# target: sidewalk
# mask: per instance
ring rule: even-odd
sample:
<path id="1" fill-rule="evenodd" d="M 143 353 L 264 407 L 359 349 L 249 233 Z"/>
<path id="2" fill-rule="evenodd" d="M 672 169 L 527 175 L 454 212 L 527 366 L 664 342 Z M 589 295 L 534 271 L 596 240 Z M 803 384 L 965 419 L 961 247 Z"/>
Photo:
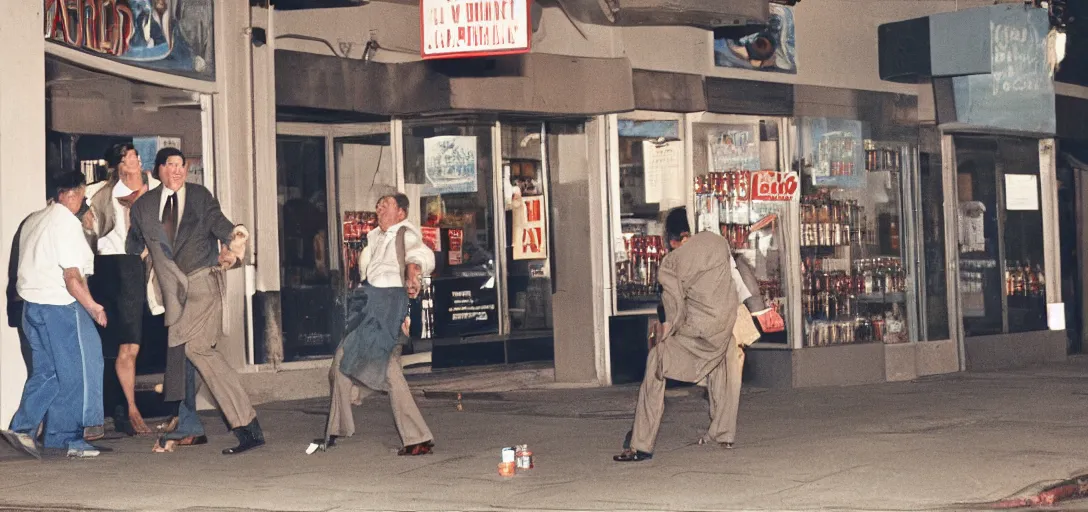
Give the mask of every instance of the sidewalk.
<path id="1" fill-rule="evenodd" d="M 116 450 L 91 460 L 0 459 L 0 508 L 151 510 L 495 510 L 528 509 L 575 510 L 899 510 L 966 509 L 973 503 L 993 501 L 1088 471 L 1088 358 L 1075 358 L 1066 364 L 1005 373 L 957 374 L 911 382 L 840 388 L 793 390 L 746 389 L 742 402 L 737 449 L 730 451 L 693 444 L 708 423 L 702 388 L 671 389 L 654 461 L 622 464 L 611 462 L 631 422 L 636 386 L 466 394 L 459 412 L 449 389 L 424 394 L 419 403 L 437 438 L 436 454 L 422 457 L 395 457 L 398 441 L 384 395 L 371 396 L 356 410 L 359 432 L 328 452 L 305 456 L 304 448 L 321 433 L 328 399 L 272 403 L 258 408 L 270 445 L 239 457 L 224 457 L 218 452 L 234 442 L 217 417 L 206 416 L 211 444 L 164 455 L 150 453 L 151 438 L 124 438 L 101 443 Z M 526 442 L 534 452 L 536 468 L 507 480 L 496 475 L 501 447 Z"/>

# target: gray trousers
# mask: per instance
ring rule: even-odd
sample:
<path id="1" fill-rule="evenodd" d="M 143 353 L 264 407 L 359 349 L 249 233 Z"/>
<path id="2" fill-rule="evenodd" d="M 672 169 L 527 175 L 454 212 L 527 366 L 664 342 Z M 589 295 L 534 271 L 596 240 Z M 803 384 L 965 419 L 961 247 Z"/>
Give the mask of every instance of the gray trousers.
<path id="1" fill-rule="evenodd" d="M 400 358 L 401 348 L 398 344 L 393 350 L 387 369 L 390 402 L 395 423 L 404 446 L 411 445 L 433 440 L 433 436 L 422 416 L 404 377 Z M 352 390 L 356 385 L 355 381 L 340 371 L 340 363 L 343 356 L 342 347 L 337 350 L 329 372 L 331 387 L 331 402 L 326 435 L 345 437 L 353 435 L 355 431 L 354 419 L 352 409 Z"/>
<path id="2" fill-rule="evenodd" d="M 249 425 L 256 417 L 256 413 L 245 390 L 241 384 L 237 371 L 229 365 L 224 357 L 215 347 L 223 335 L 223 273 L 218 268 L 203 272 L 198 271 L 189 276 L 185 307 L 179 320 L 168 329 L 172 347 L 182 342 L 186 357 L 198 371 L 232 429 Z"/>

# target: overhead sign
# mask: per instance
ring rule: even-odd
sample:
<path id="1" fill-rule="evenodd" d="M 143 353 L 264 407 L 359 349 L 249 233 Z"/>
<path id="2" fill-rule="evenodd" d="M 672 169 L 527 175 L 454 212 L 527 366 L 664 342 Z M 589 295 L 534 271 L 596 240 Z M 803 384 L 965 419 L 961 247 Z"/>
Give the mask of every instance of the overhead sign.
<path id="1" fill-rule="evenodd" d="M 433 59 L 526 53 L 530 50 L 531 30 L 528 4 L 530 0 L 420 0 L 421 52 L 422 59 Z"/>

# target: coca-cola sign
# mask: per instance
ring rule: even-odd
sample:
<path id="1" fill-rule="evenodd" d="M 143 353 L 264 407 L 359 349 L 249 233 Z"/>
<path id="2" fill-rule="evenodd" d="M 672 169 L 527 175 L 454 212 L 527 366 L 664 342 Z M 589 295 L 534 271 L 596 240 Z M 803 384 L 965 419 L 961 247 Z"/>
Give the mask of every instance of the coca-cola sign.
<path id="1" fill-rule="evenodd" d="M 799 180 L 797 174 L 792 172 L 759 171 L 752 173 L 750 194 L 752 201 L 792 201 L 796 195 L 799 187 Z"/>

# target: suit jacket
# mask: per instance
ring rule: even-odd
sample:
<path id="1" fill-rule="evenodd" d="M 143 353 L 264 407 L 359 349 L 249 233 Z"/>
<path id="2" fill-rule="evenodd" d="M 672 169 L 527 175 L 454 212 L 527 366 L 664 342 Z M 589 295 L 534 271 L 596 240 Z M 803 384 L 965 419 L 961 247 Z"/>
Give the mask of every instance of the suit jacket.
<path id="1" fill-rule="evenodd" d="M 219 243 L 230 244 L 236 226 L 225 217 L 218 202 L 205 187 L 194 184 L 186 184 L 186 196 L 183 214 L 178 226 L 174 244 L 170 243 L 160 217 L 160 206 L 163 190 L 161 185 L 145 194 L 133 204 L 131 215 L 131 224 L 126 246 L 128 254 L 140 254 L 146 246 L 162 293 L 166 326 L 172 325 L 180 319 L 184 307 L 189 274 L 201 269 L 218 265 Z"/>
<path id="2" fill-rule="evenodd" d="M 743 311 L 732 275 L 732 256 L 728 241 L 720 235 L 707 231 L 692 236 L 685 244 L 664 256 L 658 271 L 658 280 L 662 287 L 662 300 L 669 327 L 659 342 L 670 346 L 668 365 L 664 370 L 666 377 L 689 382 L 698 382 L 722 362 L 730 343 L 734 343 L 734 329 L 738 313 Z"/>

